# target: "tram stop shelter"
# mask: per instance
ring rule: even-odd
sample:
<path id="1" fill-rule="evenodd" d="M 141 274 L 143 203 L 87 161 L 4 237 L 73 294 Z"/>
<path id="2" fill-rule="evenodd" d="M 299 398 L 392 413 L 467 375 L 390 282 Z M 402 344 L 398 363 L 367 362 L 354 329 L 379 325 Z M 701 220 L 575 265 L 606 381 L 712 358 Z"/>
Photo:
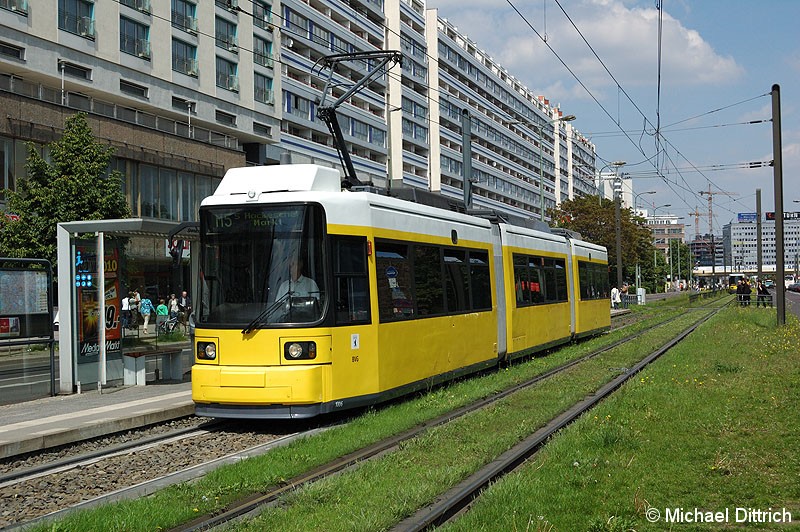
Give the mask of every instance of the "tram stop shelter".
<path id="1" fill-rule="evenodd" d="M 179 295 L 186 290 L 191 298 L 198 267 L 191 254 L 191 242 L 197 239 L 197 224 L 192 222 L 181 223 L 162 220 L 133 218 L 59 223 L 57 227 L 59 350 L 60 393 L 74 393 L 86 389 L 101 388 L 110 384 L 145 384 L 145 361 L 152 355 L 172 355 L 171 359 L 152 360 L 155 374 L 161 373 L 173 378 L 181 375 L 180 354 L 185 350 L 190 351 L 188 316 L 182 316 L 180 325 L 172 332 L 158 331 L 155 309 L 161 299 L 167 301 L 170 294 Z M 142 315 L 137 312 L 122 313 L 122 299 L 137 290 L 141 299 L 150 299 L 154 308 L 146 328 Z"/>

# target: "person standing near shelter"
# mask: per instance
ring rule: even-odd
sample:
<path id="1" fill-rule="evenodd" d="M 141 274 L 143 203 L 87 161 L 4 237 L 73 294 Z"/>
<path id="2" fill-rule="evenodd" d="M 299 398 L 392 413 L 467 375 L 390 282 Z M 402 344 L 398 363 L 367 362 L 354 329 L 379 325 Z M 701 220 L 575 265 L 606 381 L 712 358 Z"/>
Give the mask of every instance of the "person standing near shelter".
<path id="1" fill-rule="evenodd" d="M 168 316 L 169 311 L 167 306 L 163 298 L 159 299 L 159 304 L 156 308 L 156 329 L 157 335 L 159 328 L 160 324 L 166 321 Z"/>
<path id="2" fill-rule="evenodd" d="M 178 305 L 179 311 L 180 319 L 185 331 L 187 328 L 187 323 L 188 317 L 192 310 L 191 299 L 188 295 L 187 291 L 183 290 L 181 295 L 178 299 Z"/>
<path id="3" fill-rule="evenodd" d="M 121 303 L 121 319 L 122 329 L 124 330 L 128 328 L 130 324 L 131 319 L 130 314 L 129 297 L 129 293 L 122 298 Z"/>
<path id="4" fill-rule="evenodd" d="M 169 318 L 173 319 L 177 318 L 179 314 L 179 308 L 178 301 L 175 294 L 170 294 L 169 300 L 167 304 L 169 312 Z"/>
<path id="5" fill-rule="evenodd" d="M 611 291 L 611 297 L 612 307 L 613 309 L 617 309 L 619 308 L 619 304 L 621 301 L 620 290 L 616 287 L 618 286 L 614 285 Z"/>
<path id="6" fill-rule="evenodd" d="M 148 334 L 148 326 L 151 314 L 155 309 L 150 299 L 145 296 L 145 297 L 141 299 L 139 310 L 143 318 L 143 334 Z"/>

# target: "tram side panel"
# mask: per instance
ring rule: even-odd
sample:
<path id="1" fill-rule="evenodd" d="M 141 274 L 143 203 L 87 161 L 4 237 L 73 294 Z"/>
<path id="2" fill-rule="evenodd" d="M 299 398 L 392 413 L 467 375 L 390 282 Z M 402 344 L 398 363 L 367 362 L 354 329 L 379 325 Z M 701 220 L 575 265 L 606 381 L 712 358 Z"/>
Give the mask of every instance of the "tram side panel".
<path id="1" fill-rule="evenodd" d="M 573 291 L 576 295 L 575 312 L 575 337 L 581 337 L 600 333 L 610 329 L 610 288 L 608 274 L 608 264 L 607 251 L 604 247 L 582 241 L 570 240 L 572 256 L 572 275 Z"/>
<path id="2" fill-rule="evenodd" d="M 393 211 L 386 205 L 377 205 L 373 212 L 375 231 L 375 307 L 378 331 L 379 371 L 380 389 L 384 391 L 417 389 L 458 375 L 495 364 L 497 357 L 497 315 L 493 307 L 493 297 L 491 229 L 488 222 L 468 218 L 458 214 L 416 206 L 412 211 L 404 204 L 405 212 Z"/>
<path id="3" fill-rule="evenodd" d="M 563 237 L 512 226 L 500 224 L 502 242 L 505 277 L 506 324 L 509 358 L 522 356 L 569 341 L 571 325 L 568 282 L 567 259 L 568 248 Z"/>

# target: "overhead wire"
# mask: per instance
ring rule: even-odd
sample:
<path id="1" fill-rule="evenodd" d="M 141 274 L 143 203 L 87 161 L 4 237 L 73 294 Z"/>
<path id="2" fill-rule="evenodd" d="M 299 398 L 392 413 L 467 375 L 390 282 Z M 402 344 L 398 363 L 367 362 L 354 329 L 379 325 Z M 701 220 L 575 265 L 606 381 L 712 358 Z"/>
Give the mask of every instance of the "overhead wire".
<path id="1" fill-rule="evenodd" d="M 570 16 L 559 0 L 554 0 L 564 15 L 589 49 L 611 78 L 616 83 L 618 90 L 622 92 L 633 106 L 643 118 L 645 126 L 642 130 L 642 136 L 646 133 L 647 125 L 653 126 L 647 116 L 625 90 L 590 43 L 586 38 Z M 676 150 L 676 154 L 681 152 L 665 137 L 660 129 L 660 123 L 654 127 L 654 135 L 656 138 L 656 159 L 662 150 L 662 141 Z M 511 0 L 506 0 L 529 27 L 538 35 L 538 34 L 527 20 L 511 2 Z M 709 184 L 720 190 L 723 190 L 707 176 L 700 172 Z M 663 16 L 663 11 L 661 1 L 656 3 L 659 10 L 659 25 Z M 587 90 L 591 97 L 603 110 L 608 115 L 608 111 L 600 104 L 591 92 Z M 556 56 L 561 63 L 564 64 L 563 60 L 553 49 L 549 44 L 545 43 L 548 47 Z M 623 129 L 617 124 L 625 137 L 632 141 L 630 134 Z M 646 152 L 641 146 L 634 143 L 640 152 L 646 157 Z M 661 33 L 659 29 L 659 63 L 660 63 L 661 43 L 660 45 Z M 656 170 L 661 170 L 662 168 L 657 159 L 655 166 Z M 664 147 L 665 161 L 671 160 Z M 659 107 L 660 105 L 660 64 L 659 65 Z M 579 84 L 586 90 L 585 84 L 578 80 Z M 573 71 L 568 68 L 568 70 L 573 76 L 577 78 Z M 763 95 L 752 98 L 748 101 L 765 96 Z M 660 122 L 660 109 L 657 114 Z M 681 154 L 684 159 L 691 163 Z"/>

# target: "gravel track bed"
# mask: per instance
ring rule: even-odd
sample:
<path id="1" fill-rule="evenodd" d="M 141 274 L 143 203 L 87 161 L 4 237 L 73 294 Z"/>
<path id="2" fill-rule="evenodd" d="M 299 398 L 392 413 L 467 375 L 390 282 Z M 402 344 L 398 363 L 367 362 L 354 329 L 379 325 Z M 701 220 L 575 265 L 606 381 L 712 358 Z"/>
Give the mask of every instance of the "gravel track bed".
<path id="1" fill-rule="evenodd" d="M 7 458 L 0 460 L 0 475 L 6 474 L 19 469 L 25 469 L 54 462 L 65 458 L 77 456 L 153 436 L 187 428 L 197 427 L 209 421 L 208 419 L 194 416 L 190 416 L 135 429 L 129 430 L 44 450 Z"/>
<path id="2" fill-rule="evenodd" d="M 169 443 L 107 459 L 64 472 L 42 477 L 5 487 L 0 494 L 0 528 L 28 521 L 120 489 L 128 487 L 214 459 L 274 440 L 281 435 L 232 430 L 207 433 L 191 438 Z M 85 448 L 82 453 L 89 452 Z"/>

